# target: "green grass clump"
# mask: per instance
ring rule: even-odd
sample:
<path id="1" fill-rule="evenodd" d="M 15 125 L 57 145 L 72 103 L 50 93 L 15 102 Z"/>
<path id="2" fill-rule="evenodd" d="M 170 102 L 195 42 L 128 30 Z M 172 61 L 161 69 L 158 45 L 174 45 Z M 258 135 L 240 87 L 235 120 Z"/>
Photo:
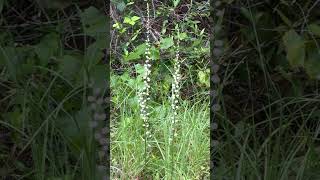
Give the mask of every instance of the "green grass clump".
<path id="1" fill-rule="evenodd" d="M 150 124 L 153 132 L 149 142 L 151 146 L 151 153 L 149 157 L 144 157 L 143 122 L 140 117 L 139 111 L 129 111 L 130 107 L 124 105 L 118 106 L 119 110 L 119 116 L 114 118 L 114 126 L 112 134 L 112 164 L 113 178 L 117 177 L 121 179 L 126 178 L 149 177 L 165 179 L 197 179 L 209 175 L 209 105 L 208 101 L 195 103 L 193 104 L 189 101 L 184 101 L 181 106 L 177 118 L 176 126 L 178 135 L 174 140 L 174 145 L 172 146 L 169 140 L 171 136 L 172 122 L 171 118 L 172 114 L 170 102 L 165 102 L 162 104 L 158 104 L 151 110 Z M 174 172 L 172 177 L 171 171 L 173 165 Z M 146 158 L 148 163 L 143 163 Z"/>

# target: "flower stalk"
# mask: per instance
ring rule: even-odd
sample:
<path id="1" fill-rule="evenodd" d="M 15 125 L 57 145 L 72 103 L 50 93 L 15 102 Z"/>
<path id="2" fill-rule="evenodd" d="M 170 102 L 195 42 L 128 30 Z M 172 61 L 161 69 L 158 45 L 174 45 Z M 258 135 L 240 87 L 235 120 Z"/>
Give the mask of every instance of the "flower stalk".
<path id="1" fill-rule="evenodd" d="M 171 164 L 172 162 L 171 169 L 171 178 L 173 177 L 174 167 L 175 162 L 174 161 L 174 145 L 173 147 L 174 142 L 174 138 L 178 136 L 176 124 L 178 120 L 177 118 L 179 105 L 180 89 L 180 85 L 181 75 L 180 70 L 181 66 L 180 57 L 180 36 L 179 31 L 177 28 L 178 34 L 178 36 L 176 46 L 175 57 L 173 60 L 174 65 L 173 76 L 172 88 L 171 95 L 171 107 L 172 111 L 171 122 L 172 127 L 171 130 L 171 135 L 169 138 L 169 142 L 171 146 Z"/>
<path id="2" fill-rule="evenodd" d="M 143 88 L 139 92 L 138 97 L 139 95 L 140 115 L 143 121 L 143 126 L 145 130 L 144 138 L 145 144 L 145 157 L 147 157 L 147 153 L 148 149 L 151 145 L 149 144 L 148 139 L 151 137 L 150 124 L 149 120 L 150 114 L 148 103 L 150 99 L 150 85 L 151 65 L 151 58 L 150 31 L 150 11 L 149 4 L 147 1 L 147 13 L 146 28 L 147 28 L 146 35 L 146 41 L 145 39 L 146 47 L 145 56 L 144 69 L 143 80 L 144 84 Z"/>

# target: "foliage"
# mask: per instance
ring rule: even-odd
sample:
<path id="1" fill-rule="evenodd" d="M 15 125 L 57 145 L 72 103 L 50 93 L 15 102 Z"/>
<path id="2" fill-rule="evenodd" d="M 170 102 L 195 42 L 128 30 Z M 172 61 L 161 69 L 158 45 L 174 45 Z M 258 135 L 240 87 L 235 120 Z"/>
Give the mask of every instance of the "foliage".
<path id="1" fill-rule="evenodd" d="M 0 161 L 1 167 L 0 176 L 9 179 L 91 179 L 97 175 L 95 167 L 96 156 L 94 148 L 95 144 L 92 140 L 92 134 L 89 124 L 91 114 L 86 102 L 86 97 L 89 91 L 88 87 L 89 79 L 96 79 L 95 87 L 106 87 L 107 68 L 101 63 L 104 56 L 103 50 L 106 46 L 106 39 L 102 38 L 106 36 L 108 26 L 107 19 L 103 12 L 91 4 L 85 5 L 79 2 L 71 3 L 71 1 L 2 1 L 0 3 L 1 16 L 0 47 L 0 67 L 1 71 L 0 80 L 0 129 L 1 133 L 0 148 L 1 154 Z M 25 19 L 23 23 L 19 18 Z M 19 16 L 14 12 L 21 13 Z"/>
<path id="2" fill-rule="evenodd" d="M 208 69 L 209 59 L 209 42 L 208 38 L 209 26 L 204 23 L 209 17 L 209 12 L 205 5 L 208 1 L 198 2 L 167 1 L 162 3 L 158 2 L 151 6 L 151 49 L 151 69 L 150 83 L 151 87 L 150 102 L 151 113 L 148 122 L 150 121 L 151 135 L 148 142 L 151 152 L 148 157 L 144 157 L 144 145 L 143 141 L 144 135 L 143 121 L 140 116 L 140 111 L 137 94 L 143 86 L 143 78 L 144 70 L 142 65 L 144 61 L 147 44 L 142 40 L 146 39 L 146 8 L 140 5 L 144 1 L 115 1 L 111 7 L 112 26 L 111 33 L 115 35 L 111 42 L 113 54 L 111 61 L 112 66 L 111 77 L 112 100 L 113 104 L 111 114 L 113 134 L 112 166 L 112 177 L 121 179 L 126 178 L 141 178 L 146 179 L 150 178 L 163 179 L 174 178 L 191 179 L 208 178 L 209 172 L 209 139 L 207 135 L 209 124 L 208 98 L 204 96 L 209 91 L 209 73 Z M 183 105 L 174 113 L 171 109 L 171 96 L 173 77 L 176 73 L 174 69 L 174 59 L 178 50 L 180 55 L 181 73 L 181 98 L 175 99 Z M 170 139 L 173 127 L 178 135 L 172 146 Z M 178 121 L 174 125 L 171 121 L 173 116 Z M 178 39 L 180 48 L 176 49 Z M 143 163 L 146 158 L 148 159 L 146 164 Z M 199 77 L 198 71 L 202 72 Z M 190 6 L 189 10 L 184 8 Z M 200 142 L 195 139 L 204 140 Z"/>

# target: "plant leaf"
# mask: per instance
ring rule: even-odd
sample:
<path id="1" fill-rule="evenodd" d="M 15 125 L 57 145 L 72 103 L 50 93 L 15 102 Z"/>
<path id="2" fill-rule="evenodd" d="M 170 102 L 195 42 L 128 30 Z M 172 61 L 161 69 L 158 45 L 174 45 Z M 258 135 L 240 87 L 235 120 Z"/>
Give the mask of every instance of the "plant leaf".
<path id="1" fill-rule="evenodd" d="M 140 58 L 140 54 L 141 56 L 144 52 L 146 48 L 146 44 L 145 43 L 141 44 L 134 49 L 135 50 L 131 52 L 128 54 L 129 55 L 124 57 L 125 61 L 135 60 Z"/>
<path id="2" fill-rule="evenodd" d="M 305 55 L 305 46 L 304 39 L 300 36 L 293 30 L 289 30 L 291 31 L 286 32 L 284 36 L 283 37 L 283 42 L 285 46 L 287 54 L 287 58 L 291 66 L 294 67 L 302 66 L 304 65 Z"/>
<path id="3" fill-rule="evenodd" d="M 183 40 L 187 38 L 187 36 L 188 38 L 187 33 L 183 32 L 185 33 L 179 33 L 178 37 L 180 39 L 178 40 Z M 203 30 L 204 30 L 204 29 L 203 28 Z"/>
<path id="4" fill-rule="evenodd" d="M 210 70 L 208 69 L 205 71 L 200 71 L 198 72 L 198 76 L 200 83 L 205 85 L 207 87 L 211 86 L 210 85 L 209 76 Z"/>
<path id="5" fill-rule="evenodd" d="M 103 50 L 106 46 L 106 41 L 102 39 L 99 39 L 101 40 L 95 42 L 88 47 L 86 51 L 85 56 L 84 58 L 87 65 L 88 69 L 90 69 L 95 65 L 102 61 L 104 59 L 102 59 L 104 55 Z"/>
<path id="6" fill-rule="evenodd" d="M 45 67 L 48 63 L 50 58 L 56 56 L 59 48 L 59 36 L 55 33 L 51 33 L 49 34 L 48 34 L 41 39 L 40 43 L 35 46 L 35 51 L 40 60 L 40 64 Z"/>
<path id="7" fill-rule="evenodd" d="M 168 37 L 168 38 L 161 39 L 160 44 L 160 48 L 163 49 L 167 49 L 174 45 L 173 38 L 172 37 Z"/>
<path id="8" fill-rule="evenodd" d="M 135 22 L 141 18 L 137 16 L 133 16 L 132 18 L 131 16 L 131 20 Z"/>
<path id="9" fill-rule="evenodd" d="M 108 23 L 107 18 L 104 14 L 94 7 L 89 7 L 80 14 L 81 19 L 84 29 L 84 33 L 97 39 L 103 38 L 107 32 L 108 27 Z"/>
<path id="10" fill-rule="evenodd" d="M 174 7 L 177 7 L 180 2 L 180 0 L 173 0 L 173 3 Z"/>

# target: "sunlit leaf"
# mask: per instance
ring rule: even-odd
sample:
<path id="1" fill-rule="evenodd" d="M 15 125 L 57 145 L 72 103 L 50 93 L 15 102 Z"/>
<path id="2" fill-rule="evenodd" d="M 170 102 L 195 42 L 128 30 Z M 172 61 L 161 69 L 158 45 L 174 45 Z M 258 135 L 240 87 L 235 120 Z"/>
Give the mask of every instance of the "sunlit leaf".
<path id="1" fill-rule="evenodd" d="M 165 38 L 161 39 L 160 44 L 160 48 L 163 49 L 167 49 L 174 45 L 173 38 L 171 37 L 167 37 L 169 38 Z"/>

